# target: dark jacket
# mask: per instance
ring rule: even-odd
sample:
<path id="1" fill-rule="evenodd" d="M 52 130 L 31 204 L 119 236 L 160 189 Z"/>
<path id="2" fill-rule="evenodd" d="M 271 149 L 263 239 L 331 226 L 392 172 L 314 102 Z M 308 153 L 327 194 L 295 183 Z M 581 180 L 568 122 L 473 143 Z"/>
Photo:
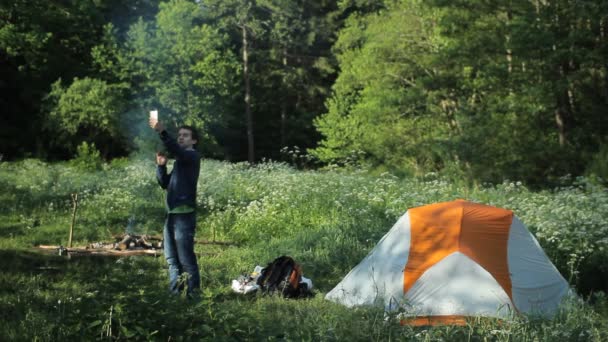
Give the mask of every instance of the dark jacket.
<path id="1" fill-rule="evenodd" d="M 161 139 L 169 152 L 176 158 L 171 173 L 167 174 L 167 166 L 157 166 L 157 178 L 158 182 L 162 188 L 167 190 L 167 205 L 170 210 L 182 205 L 186 205 L 195 208 L 196 206 L 196 199 L 197 185 L 200 169 L 200 154 L 194 150 L 186 150 L 179 146 L 174 138 L 173 138 L 165 131 L 160 133 Z"/>

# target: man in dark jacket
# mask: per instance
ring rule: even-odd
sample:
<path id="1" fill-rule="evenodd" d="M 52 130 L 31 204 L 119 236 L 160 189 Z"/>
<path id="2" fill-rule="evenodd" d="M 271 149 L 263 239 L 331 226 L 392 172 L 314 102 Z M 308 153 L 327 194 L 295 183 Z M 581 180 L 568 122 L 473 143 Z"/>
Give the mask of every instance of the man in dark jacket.
<path id="1" fill-rule="evenodd" d="M 189 294 L 200 288 L 200 276 L 196 256 L 194 252 L 194 239 L 196 224 L 196 195 L 197 183 L 200 170 L 200 154 L 193 148 L 199 139 L 195 129 L 189 126 L 181 126 L 178 131 L 177 141 L 168 134 L 162 123 L 155 118 L 150 118 L 150 126 L 159 133 L 160 137 L 168 152 L 176 158 L 171 173 L 167 174 L 167 157 L 157 153 L 156 157 L 157 167 L 157 179 L 160 186 L 167 191 L 166 198 L 167 214 L 163 233 L 165 257 L 169 266 L 169 281 L 170 290 L 174 293 L 179 293 L 183 286 L 180 276 L 185 275 L 187 279 L 187 290 Z"/>

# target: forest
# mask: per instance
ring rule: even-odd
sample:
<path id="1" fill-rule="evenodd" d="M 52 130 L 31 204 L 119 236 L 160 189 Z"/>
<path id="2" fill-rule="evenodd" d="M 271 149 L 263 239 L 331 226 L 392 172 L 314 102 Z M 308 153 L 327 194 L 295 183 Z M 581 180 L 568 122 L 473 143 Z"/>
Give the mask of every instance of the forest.
<path id="1" fill-rule="evenodd" d="M 207 158 L 255 163 L 264 160 L 288 161 L 300 167 L 355 166 L 412 177 L 435 171 L 480 182 L 522 181 L 534 186 L 554 186 L 565 176 L 593 176 L 603 179 L 608 175 L 608 80 L 607 3 L 586 1 L 440 1 L 351 0 L 163 1 L 140 0 L 52 1 L 4 1 L 0 7 L 0 100 L 3 122 L 0 126 L 1 152 L 5 161 L 32 157 L 50 161 L 65 160 L 78 156 L 79 150 L 93 151 L 106 161 L 160 148 L 146 125 L 148 110 L 156 109 L 172 127 L 185 123 L 195 126 L 203 136 L 199 148 Z"/>

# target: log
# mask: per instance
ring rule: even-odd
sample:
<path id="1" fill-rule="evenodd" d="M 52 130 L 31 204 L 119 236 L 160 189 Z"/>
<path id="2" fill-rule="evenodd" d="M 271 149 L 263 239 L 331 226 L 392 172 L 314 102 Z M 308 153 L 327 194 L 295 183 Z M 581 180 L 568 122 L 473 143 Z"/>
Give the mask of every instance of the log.
<path id="1" fill-rule="evenodd" d="M 151 244 L 152 243 L 147 242 L 145 236 L 140 236 L 142 237 L 137 238 L 135 242 L 136 246 L 139 246 L 150 249 L 155 247 Z"/>
<path id="2" fill-rule="evenodd" d="M 103 249 L 93 249 L 82 247 L 65 248 L 61 246 L 41 245 L 35 248 L 45 251 L 52 252 L 62 249 L 69 254 L 73 254 L 111 256 L 121 256 L 144 255 L 160 255 L 164 252 L 162 250 L 152 249 L 141 249 L 125 250 Z"/>
<path id="3" fill-rule="evenodd" d="M 68 253 L 77 253 L 94 255 L 109 256 L 123 256 L 144 255 L 155 255 L 153 256 L 161 255 L 163 252 L 160 250 L 153 249 L 125 250 L 107 250 L 90 250 L 72 251 L 68 250 Z"/>
<path id="4" fill-rule="evenodd" d="M 217 241 L 199 240 L 195 240 L 195 243 L 200 244 L 218 245 L 229 246 L 239 246 L 239 244 L 235 242 L 227 241 Z"/>
<path id="5" fill-rule="evenodd" d="M 125 250 L 129 248 L 131 243 L 133 242 L 133 238 L 131 235 L 127 234 L 126 234 L 118 244 L 117 247 L 120 250 Z"/>
<path id="6" fill-rule="evenodd" d="M 122 235 L 114 235 L 115 242 L 111 243 L 97 242 L 89 244 L 85 247 L 68 247 L 52 245 L 39 245 L 37 249 L 51 252 L 55 252 L 61 255 L 94 255 L 117 256 L 142 255 L 158 255 L 163 253 L 162 248 L 162 236 L 137 235 L 126 234 Z M 228 241 L 217 241 L 195 240 L 196 244 L 228 246 L 238 246 L 238 244 Z M 204 252 L 199 255 L 215 255 L 218 253 L 208 253 Z"/>
<path id="7" fill-rule="evenodd" d="M 195 239 L 195 244 L 211 245 L 232 246 L 239 246 L 239 244 L 235 242 L 229 241 L 217 241 L 201 240 Z M 160 236 L 148 236 L 148 239 L 153 240 L 158 240 L 162 241 L 164 237 Z"/>
<path id="8" fill-rule="evenodd" d="M 62 246 L 46 245 L 41 245 L 34 248 L 43 252 L 55 254 L 58 250 L 62 250 L 65 253 L 60 255 L 67 255 L 76 256 L 81 255 L 110 256 L 114 256 L 118 257 L 125 256 L 146 255 L 159 256 L 163 254 L 163 249 L 142 249 L 125 250 L 103 249 L 94 249 L 82 247 L 66 248 Z M 214 252 L 205 252 L 201 253 L 195 253 L 199 256 L 216 256 L 220 253 Z"/>
<path id="9" fill-rule="evenodd" d="M 42 249 L 58 249 L 62 247 L 63 246 L 49 245 L 40 245 L 35 248 Z"/>
<path id="10" fill-rule="evenodd" d="M 112 243 L 94 242 L 96 243 L 92 243 L 86 246 L 87 249 L 115 249 L 117 248 L 117 244 L 116 243 Z"/>
<path id="11" fill-rule="evenodd" d="M 124 233 L 126 234 L 119 234 L 121 235 L 116 234 L 112 235 L 112 238 L 116 240 L 114 241 L 119 241 L 123 239 L 125 235 L 129 235 L 137 239 L 142 238 L 146 240 L 147 241 L 162 241 L 163 237 L 159 235 L 149 235 L 143 234 L 145 235 L 128 234 Z"/>
<path id="12" fill-rule="evenodd" d="M 201 240 L 195 239 L 196 244 L 212 245 L 231 246 L 239 246 L 239 244 L 235 242 L 229 241 L 217 241 Z M 148 241 L 162 241 L 163 237 L 159 235 L 129 235 L 137 239 L 141 237 Z M 125 235 L 113 235 L 113 238 L 118 241 L 124 238 Z"/>
<path id="13" fill-rule="evenodd" d="M 73 233 L 76 217 L 76 213 L 78 206 L 78 193 L 72 193 L 71 196 L 73 203 L 73 207 L 72 218 L 69 233 L 68 247 L 72 247 Z"/>

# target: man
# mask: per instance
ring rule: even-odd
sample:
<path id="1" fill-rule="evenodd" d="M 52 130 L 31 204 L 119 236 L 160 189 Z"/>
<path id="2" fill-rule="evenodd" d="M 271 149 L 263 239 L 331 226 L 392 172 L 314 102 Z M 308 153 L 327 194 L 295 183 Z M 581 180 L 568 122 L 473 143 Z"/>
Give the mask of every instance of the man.
<path id="1" fill-rule="evenodd" d="M 161 187 L 167 190 L 166 198 L 167 214 L 163 233 L 165 257 L 169 266 L 169 285 L 171 293 L 179 293 L 183 288 L 183 283 L 179 279 L 184 273 L 187 278 L 187 293 L 191 294 L 200 288 L 200 276 L 196 256 L 194 252 L 194 239 L 196 224 L 196 215 L 195 211 L 197 183 L 200 169 L 200 155 L 193 147 L 198 141 L 196 130 L 189 126 L 180 126 L 177 141 L 168 134 L 163 124 L 156 118 L 150 118 L 150 126 L 159 133 L 161 139 L 167 150 L 176 158 L 171 173 L 167 174 L 167 156 L 157 153 L 156 157 L 157 169 L 157 179 Z"/>

